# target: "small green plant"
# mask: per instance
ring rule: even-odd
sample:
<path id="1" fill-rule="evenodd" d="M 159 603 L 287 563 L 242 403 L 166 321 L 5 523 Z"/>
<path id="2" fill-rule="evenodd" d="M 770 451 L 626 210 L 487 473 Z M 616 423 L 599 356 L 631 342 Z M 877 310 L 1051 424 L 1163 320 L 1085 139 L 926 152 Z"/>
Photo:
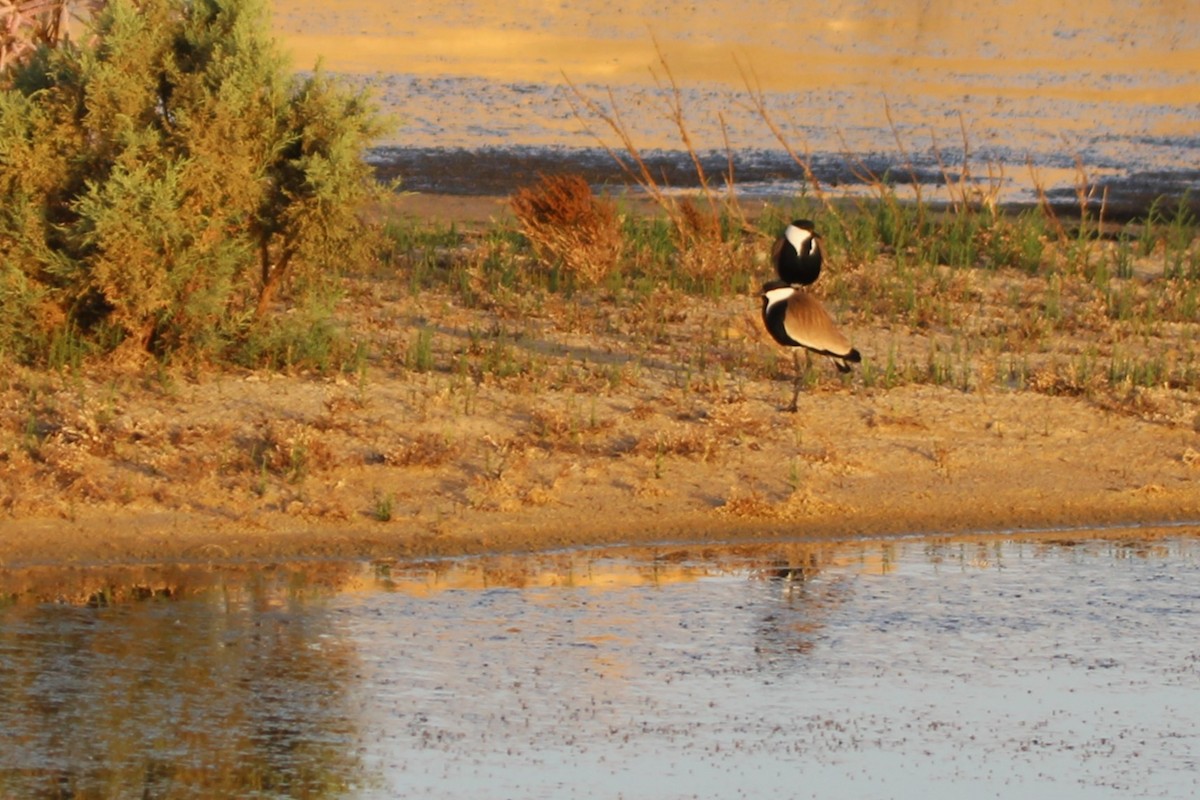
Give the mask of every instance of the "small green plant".
<path id="1" fill-rule="evenodd" d="M 422 328 L 417 333 L 406 354 L 405 365 L 411 371 L 422 373 L 431 371 L 434 367 L 433 344 L 433 331 L 428 328 Z"/>
<path id="2" fill-rule="evenodd" d="M 1134 271 L 1134 253 L 1133 244 L 1134 240 L 1129 233 L 1127 228 L 1118 235 L 1116 243 L 1111 252 L 1111 256 L 1114 267 L 1113 271 L 1116 277 L 1123 280 L 1127 280 L 1133 277 Z"/>
<path id="3" fill-rule="evenodd" d="M 1062 277 L 1056 274 L 1049 277 L 1043 297 L 1042 308 L 1043 317 L 1053 325 L 1061 320 L 1063 315 L 1062 304 Z"/>
<path id="4" fill-rule="evenodd" d="M 380 522 L 387 522 L 392 520 L 393 516 L 395 498 L 393 493 L 381 493 L 377 491 L 375 495 L 372 511 L 373 518 Z"/>
<path id="5" fill-rule="evenodd" d="M 261 498 L 266 494 L 269 483 L 269 473 L 266 461 L 263 460 L 259 462 L 256 479 L 252 486 L 252 490 L 257 497 Z"/>
<path id="6" fill-rule="evenodd" d="M 307 476 L 309 465 L 309 447 L 304 441 L 297 441 L 291 444 L 287 454 L 285 470 L 287 481 L 292 484 L 298 484 L 303 482 Z"/>
<path id="7" fill-rule="evenodd" d="M 69 371 L 77 371 L 81 365 L 88 349 L 87 344 L 80 335 L 76 326 L 68 323 L 65 327 L 57 328 L 50 333 L 50 339 L 46 359 L 47 367 L 60 372 Z"/>
<path id="8" fill-rule="evenodd" d="M 1149 257 L 1154 251 L 1159 239 L 1158 227 L 1163 221 L 1162 206 L 1167 198 L 1159 196 L 1152 201 L 1142 222 L 1138 239 L 1138 254 L 1142 257 Z"/>
<path id="9" fill-rule="evenodd" d="M 1166 223 L 1163 239 L 1164 243 L 1164 275 L 1170 278 L 1200 278 L 1200 271 L 1196 270 L 1197 258 L 1197 251 L 1190 246 L 1197 240 L 1197 219 L 1191 209 L 1190 192 L 1185 192 L 1178 200 L 1173 216 Z M 1189 264 L 1189 248 L 1191 255 Z"/>

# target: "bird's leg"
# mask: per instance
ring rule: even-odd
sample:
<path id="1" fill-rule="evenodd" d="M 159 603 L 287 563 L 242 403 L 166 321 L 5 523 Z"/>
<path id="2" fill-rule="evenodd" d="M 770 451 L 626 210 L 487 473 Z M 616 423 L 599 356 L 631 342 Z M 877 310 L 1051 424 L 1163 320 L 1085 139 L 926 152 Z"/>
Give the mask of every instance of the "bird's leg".
<path id="1" fill-rule="evenodd" d="M 800 392 L 802 376 L 800 370 L 798 354 L 797 350 L 793 349 L 794 376 L 793 387 L 793 395 L 790 406 L 785 409 L 792 413 L 796 413 L 798 409 L 798 397 Z"/>

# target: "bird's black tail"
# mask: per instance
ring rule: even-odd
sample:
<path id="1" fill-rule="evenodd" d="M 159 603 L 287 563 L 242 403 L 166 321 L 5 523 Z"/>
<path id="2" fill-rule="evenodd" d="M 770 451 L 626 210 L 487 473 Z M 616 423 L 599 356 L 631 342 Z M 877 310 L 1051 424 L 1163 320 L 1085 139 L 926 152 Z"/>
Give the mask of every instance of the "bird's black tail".
<path id="1" fill-rule="evenodd" d="M 851 371 L 850 363 L 857 363 L 861 362 L 861 354 L 855 349 L 851 349 L 850 352 L 843 356 L 834 356 L 833 360 L 838 370 L 844 373 Z"/>

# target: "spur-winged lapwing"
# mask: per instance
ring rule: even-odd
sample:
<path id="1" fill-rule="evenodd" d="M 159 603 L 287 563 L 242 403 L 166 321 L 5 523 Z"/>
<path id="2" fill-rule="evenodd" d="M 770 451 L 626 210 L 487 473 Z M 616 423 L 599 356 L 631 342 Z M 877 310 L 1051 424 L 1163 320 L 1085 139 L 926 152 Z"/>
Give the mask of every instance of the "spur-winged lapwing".
<path id="1" fill-rule="evenodd" d="M 793 398 L 787 410 L 795 412 L 802 379 L 799 363 L 799 349 L 830 357 L 840 372 L 850 372 L 850 364 L 862 361 L 860 354 L 837 328 L 833 320 L 817 298 L 800 288 L 781 281 L 771 281 L 763 286 L 762 316 L 766 329 L 779 344 L 792 348 L 795 373 Z"/>
<path id="2" fill-rule="evenodd" d="M 762 312 L 764 327 L 779 344 L 792 348 L 795 373 L 793 398 L 787 409 L 795 413 L 802 379 L 799 363 L 799 349 L 830 357 L 840 372 L 849 372 L 851 363 L 861 362 L 860 354 L 837 328 L 832 318 L 819 301 L 801 287 L 816 281 L 823 261 L 818 237 L 810 220 L 798 220 L 789 224 L 774 246 L 772 257 L 779 279 L 765 284 L 762 290 Z"/>
<path id="3" fill-rule="evenodd" d="M 819 235 L 815 231 L 813 223 L 808 220 L 796 220 L 787 225 L 782 234 L 775 243 L 772 255 L 772 260 L 779 278 L 784 283 L 794 285 L 809 285 L 815 282 L 820 274 L 823 258 Z"/>

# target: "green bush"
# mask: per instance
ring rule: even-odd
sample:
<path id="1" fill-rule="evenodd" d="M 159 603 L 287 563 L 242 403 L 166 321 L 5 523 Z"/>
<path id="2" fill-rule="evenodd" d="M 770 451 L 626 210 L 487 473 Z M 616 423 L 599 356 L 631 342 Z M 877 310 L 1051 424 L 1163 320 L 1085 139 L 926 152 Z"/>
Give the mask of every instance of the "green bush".
<path id="1" fill-rule="evenodd" d="M 0 352 L 28 361 L 45 361 L 48 343 L 73 329 L 95 353 L 118 349 L 159 355 L 226 356 L 243 347 L 279 308 L 329 293 L 339 266 L 372 256 L 375 241 L 358 213 L 378 187 L 361 155 L 383 126 L 367 96 L 342 89 L 318 71 L 307 77 L 294 76 L 271 39 L 263 0 L 114 0 L 94 21 L 95 36 L 81 38 L 86 44 L 45 48 L 3 76 L 0 110 Z"/>

